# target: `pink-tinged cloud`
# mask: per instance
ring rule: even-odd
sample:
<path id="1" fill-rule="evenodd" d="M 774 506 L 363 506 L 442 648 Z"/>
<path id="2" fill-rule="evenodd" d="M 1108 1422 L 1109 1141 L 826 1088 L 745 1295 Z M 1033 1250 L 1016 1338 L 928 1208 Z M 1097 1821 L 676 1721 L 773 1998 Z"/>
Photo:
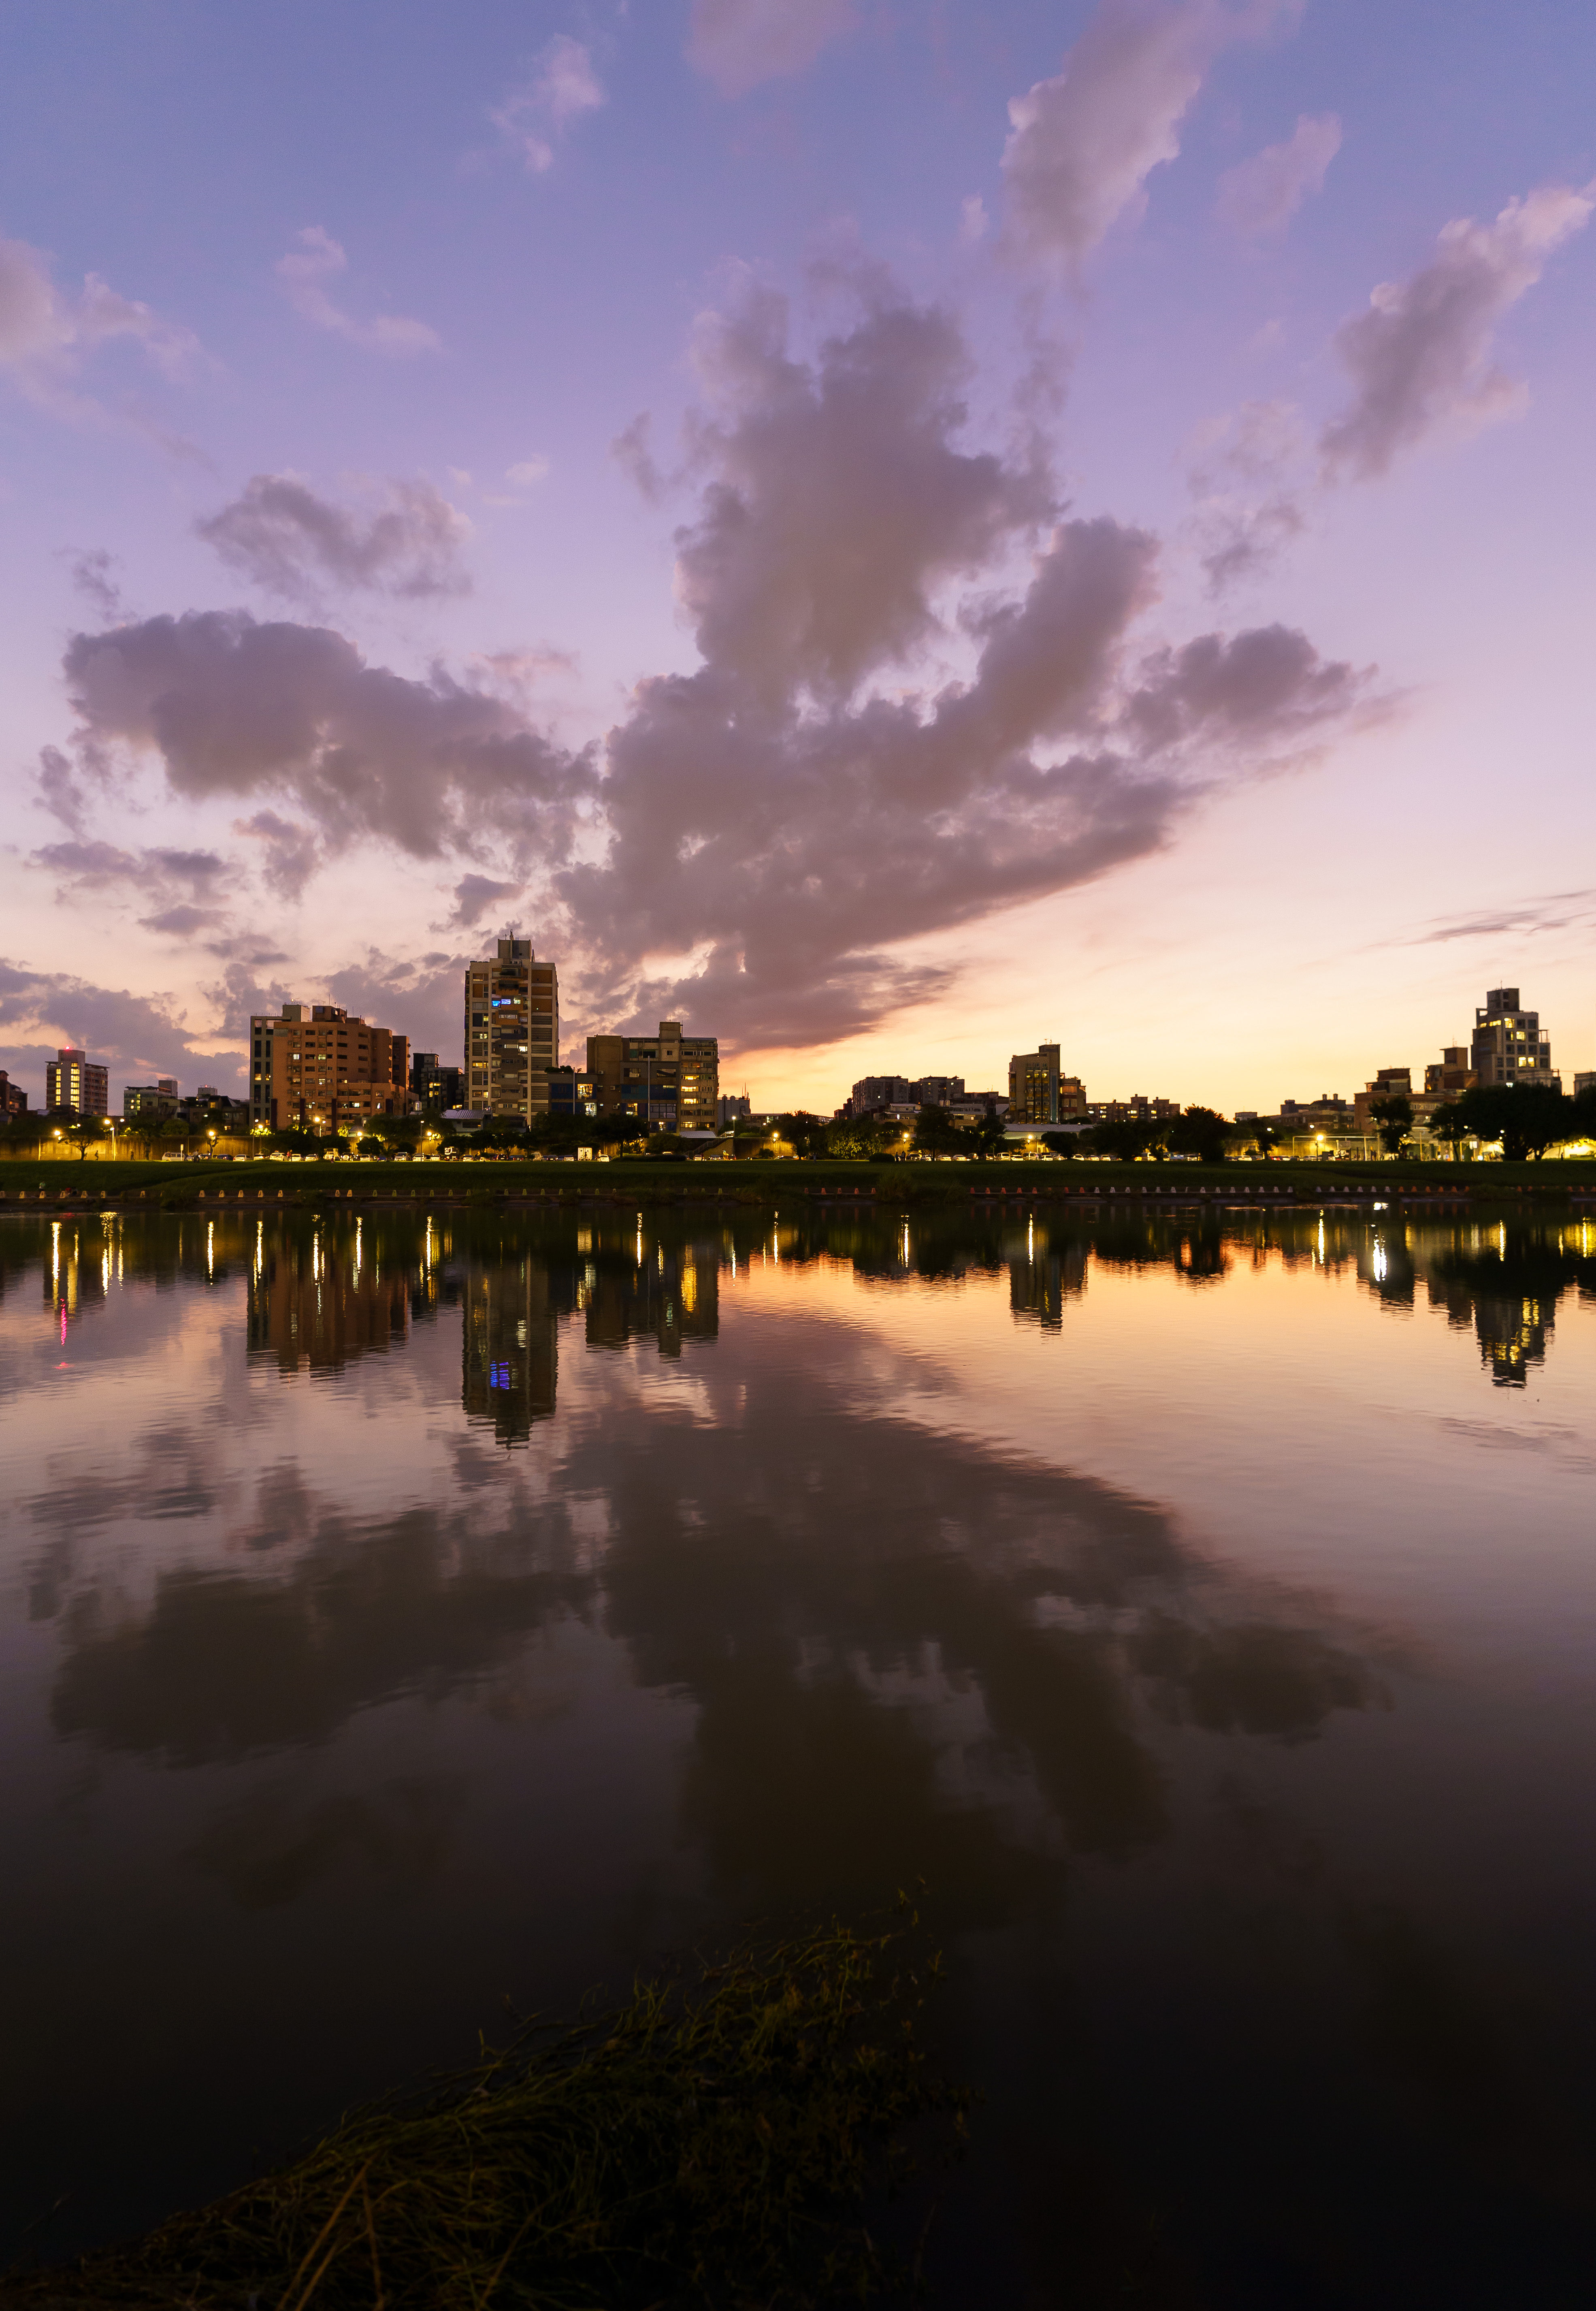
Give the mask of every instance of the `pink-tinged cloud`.
<path id="1" fill-rule="evenodd" d="M 536 173 L 544 173 L 554 165 L 554 139 L 574 121 L 606 103 L 606 92 L 598 79 L 589 48 L 568 35 L 556 34 L 544 46 L 528 74 L 489 114 L 506 142 L 519 152 L 527 168 Z"/>
<path id="2" fill-rule="evenodd" d="M 1177 0 L 1177 4 L 1148 6 L 1137 0 L 1103 0 L 1055 77 L 1039 83 L 1009 103 L 1011 129 L 1001 161 L 1007 205 L 1006 242 L 1013 255 L 1073 275 L 1119 219 L 1136 220 L 1146 205 L 1146 180 L 1155 168 L 1178 157 L 1182 123 L 1217 54 L 1239 39 L 1259 37 L 1292 9 L 1268 0 L 1232 12 L 1208 0 Z"/>
<path id="3" fill-rule="evenodd" d="M 771 79 L 789 76 L 806 69 L 826 47 L 852 29 L 856 20 L 851 0 L 693 0 L 688 52 L 691 62 L 724 95 L 734 98 Z"/>
<path id="4" fill-rule="evenodd" d="M 348 260 L 344 248 L 319 225 L 302 229 L 295 237 L 298 246 L 277 259 L 274 268 L 286 299 L 301 318 L 317 327 L 365 349 L 399 357 L 440 350 L 440 339 L 432 327 L 418 319 L 392 315 L 379 315 L 368 319 L 356 318 L 336 302 L 327 285 L 347 271 Z"/>
<path id="5" fill-rule="evenodd" d="M 118 294 L 96 275 L 87 275 L 82 291 L 75 293 L 57 288 L 45 257 L 19 240 L 0 239 L 0 367 L 34 406 L 66 417 L 102 419 L 107 414 L 97 400 L 76 390 L 72 381 L 93 354 L 114 339 L 132 340 L 162 375 L 177 379 L 191 366 L 200 349 L 193 334 L 162 320 L 148 305 Z"/>
<path id="6" fill-rule="evenodd" d="M 1443 228 L 1434 258 L 1406 282 L 1381 284 L 1371 292 L 1368 309 L 1343 324 L 1335 344 L 1355 388 L 1353 403 L 1321 432 L 1321 446 L 1328 476 L 1371 479 L 1384 474 L 1400 454 L 1437 435 L 1462 436 L 1523 408 L 1528 390 L 1493 362 L 1495 331 L 1508 310 L 1539 280 L 1554 251 L 1583 228 L 1596 205 L 1591 190 L 1548 185 L 1513 201 L 1487 225 L 1460 218 Z"/>
<path id="7" fill-rule="evenodd" d="M 1306 196 L 1321 190 L 1330 163 L 1340 148 L 1343 127 L 1333 113 L 1317 117 L 1300 116 L 1292 136 L 1227 171 L 1221 179 L 1217 206 L 1222 219 L 1244 238 L 1262 238 L 1283 231 Z"/>
<path id="8" fill-rule="evenodd" d="M 426 480 L 397 479 L 386 484 L 379 510 L 362 515 L 320 497 L 295 475 L 256 475 L 235 501 L 195 526 L 227 565 L 268 593 L 316 606 L 327 594 L 364 590 L 412 598 L 467 593 L 471 584 L 459 556 L 472 528 L 468 520 Z"/>

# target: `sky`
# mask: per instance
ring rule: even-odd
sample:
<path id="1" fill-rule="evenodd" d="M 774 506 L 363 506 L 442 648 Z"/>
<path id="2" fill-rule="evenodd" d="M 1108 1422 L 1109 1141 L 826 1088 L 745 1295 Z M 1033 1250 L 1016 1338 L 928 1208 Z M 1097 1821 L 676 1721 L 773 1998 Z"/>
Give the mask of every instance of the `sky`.
<path id="1" fill-rule="evenodd" d="M 12 0 L 0 35 L 0 1066 L 41 1103 L 46 1060 L 74 1042 L 126 1081 L 241 1086 L 249 1013 L 290 1000 L 337 1002 L 458 1060 L 463 964 L 511 927 L 560 966 L 564 1059 L 581 1062 L 586 1033 L 673 1017 L 720 1041 L 722 1088 L 827 1111 L 861 1074 L 938 1072 L 1002 1089 L 1010 1054 L 1053 1039 L 1088 1092 L 1265 1109 L 1438 1057 L 1502 982 L 1539 1012 L 1565 1079 L 1596 1064 L 1596 813 L 1591 687 L 1596 341 L 1596 13 L 1572 0 L 636 0 L 225 8 L 168 0 Z"/>

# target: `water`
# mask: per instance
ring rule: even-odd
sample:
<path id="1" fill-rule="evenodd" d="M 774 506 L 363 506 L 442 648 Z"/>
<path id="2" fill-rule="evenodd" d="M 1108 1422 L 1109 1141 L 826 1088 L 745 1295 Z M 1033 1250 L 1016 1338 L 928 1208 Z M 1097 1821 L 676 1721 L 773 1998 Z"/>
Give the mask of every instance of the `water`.
<path id="1" fill-rule="evenodd" d="M 580 1216 L 0 1219 L 1 2045 L 0 2257 L 100 2242 L 230 2185 L 336 2112 L 504 2027 L 502 2002 L 558 2007 L 667 1953 L 816 1905 L 855 1914 L 920 1879 L 952 1974 L 937 2027 L 948 2060 L 986 2098 L 931 2235 L 936 2304 L 1567 2305 L 1595 2293 L 1596 1228 L 1555 1210 L 1485 1220 L 1359 1213 L 694 1218 L 599 1206 Z"/>

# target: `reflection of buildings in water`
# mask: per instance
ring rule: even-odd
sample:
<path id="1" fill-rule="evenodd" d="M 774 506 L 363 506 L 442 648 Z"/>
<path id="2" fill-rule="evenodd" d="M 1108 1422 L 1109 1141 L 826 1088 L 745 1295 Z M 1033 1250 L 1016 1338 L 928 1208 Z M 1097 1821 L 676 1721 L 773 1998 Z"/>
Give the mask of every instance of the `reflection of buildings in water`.
<path id="1" fill-rule="evenodd" d="M 1029 1220 L 1023 1243 L 1008 1245 L 1009 1296 L 1011 1312 L 1018 1320 L 1037 1321 L 1044 1330 L 1061 1326 L 1064 1302 L 1084 1296 L 1088 1262 L 1088 1243 L 1077 1237 L 1068 1238 L 1061 1249 L 1052 1247 L 1046 1225 Z"/>
<path id="2" fill-rule="evenodd" d="M 525 1254 L 493 1265 L 474 1265 L 468 1272 L 464 1292 L 462 1402 L 467 1415 L 493 1422 L 497 1439 L 508 1445 L 528 1440 L 534 1422 L 553 1416 L 556 1401 L 558 1306 L 546 1262 Z"/>
<path id="3" fill-rule="evenodd" d="M 1553 1323 L 1553 1309 L 1533 1296 L 1519 1298 L 1481 1293 L 1475 1297 L 1474 1325 L 1484 1361 L 1496 1386 L 1526 1386 L 1530 1366 L 1544 1363 Z"/>
<path id="4" fill-rule="evenodd" d="M 1431 1306 L 1443 1312 L 1453 1329 L 1474 1329 L 1483 1364 L 1496 1386 L 1525 1386 L 1531 1369 L 1546 1361 L 1559 1300 L 1570 1289 L 1587 1298 L 1596 1292 L 1596 1249 L 1589 1225 L 1499 1224 L 1493 1227 L 1470 1224 L 1411 1233 L 1415 1261 L 1426 1284 Z"/>
<path id="5" fill-rule="evenodd" d="M 588 1347 L 623 1347 L 634 1339 L 651 1335 L 662 1355 L 679 1356 L 684 1340 L 716 1339 L 719 1329 L 719 1245 L 645 1243 L 641 1234 L 606 1247 L 601 1254 L 580 1261 L 572 1304 L 585 1313 Z"/>
<path id="6" fill-rule="evenodd" d="M 300 1367 L 336 1370 L 351 1358 L 404 1341 L 408 1330 L 411 1278 L 403 1266 L 388 1264 L 364 1243 L 359 1225 L 352 1235 L 334 1235 L 318 1229 L 310 1235 L 257 1233 L 249 1272 L 247 1335 L 251 1356 L 274 1356 L 284 1373 Z"/>
<path id="7" fill-rule="evenodd" d="M 57 1220 L 49 1223 L 49 1240 L 42 1267 L 42 1295 L 46 1306 L 66 1320 L 74 1319 L 90 1306 L 104 1301 L 116 1271 L 116 1251 L 109 1232 L 101 1226 Z"/>

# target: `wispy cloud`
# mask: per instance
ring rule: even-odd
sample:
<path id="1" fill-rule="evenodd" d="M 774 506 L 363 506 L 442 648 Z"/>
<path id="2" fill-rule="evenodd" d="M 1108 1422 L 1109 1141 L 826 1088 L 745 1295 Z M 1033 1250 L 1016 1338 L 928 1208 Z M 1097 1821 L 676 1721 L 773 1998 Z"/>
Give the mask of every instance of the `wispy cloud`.
<path id="1" fill-rule="evenodd" d="M 311 324 L 362 347 L 397 357 L 440 350 L 441 341 L 431 326 L 412 318 L 382 313 L 368 319 L 358 319 L 336 302 L 327 285 L 347 271 L 348 259 L 344 247 L 319 225 L 309 226 L 295 235 L 297 246 L 277 259 L 274 268 L 284 295 L 296 312 Z"/>
<path id="2" fill-rule="evenodd" d="M 1321 446 L 1328 475 L 1368 480 L 1386 473 L 1398 455 L 1437 435 L 1467 434 L 1523 408 L 1527 388 L 1493 362 L 1495 331 L 1502 318 L 1540 277 L 1554 251 L 1584 227 L 1595 205 L 1592 189 L 1548 185 L 1512 201 L 1487 225 L 1461 218 L 1443 227 L 1433 258 L 1405 282 L 1382 283 L 1372 292 L 1367 310 L 1343 324 L 1335 344 L 1355 388 L 1351 405 L 1322 431 Z"/>
<path id="3" fill-rule="evenodd" d="M 92 357 L 115 340 L 135 343 L 162 376 L 176 380 L 187 373 L 200 352 L 193 333 L 163 320 L 148 305 L 114 292 L 98 275 L 88 274 L 80 292 L 57 288 L 44 256 L 20 240 L 0 239 L 0 367 L 29 401 L 52 414 L 71 418 L 104 420 L 110 414 L 99 400 L 78 390 L 74 381 Z"/>
<path id="4" fill-rule="evenodd" d="M 1340 148 L 1343 128 L 1336 115 L 1300 116 L 1291 139 L 1269 147 L 1225 173 L 1220 181 L 1217 208 L 1222 218 L 1244 238 L 1262 238 L 1283 231 L 1307 195 L 1321 191 L 1330 161 Z"/>
<path id="5" fill-rule="evenodd" d="M 540 174 L 554 167 L 556 139 L 574 122 L 607 100 L 588 47 L 567 34 L 556 34 L 544 46 L 528 74 L 489 114 L 506 143 L 518 151 L 528 170 Z"/>
<path id="6" fill-rule="evenodd" d="M 688 52 L 691 62 L 724 96 L 736 97 L 771 79 L 792 75 L 807 68 L 826 47 L 852 29 L 857 18 L 850 0 L 693 0 Z"/>
<path id="7" fill-rule="evenodd" d="M 293 475 L 256 475 L 235 501 L 196 524 L 196 531 L 232 570 L 279 597 L 316 604 L 327 591 L 364 590 L 408 598 L 466 594 L 471 582 L 459 556 L 472 527 L 465 516 L 425 480 L 395 479 L 384 484 L 377 511 L 361 514 L 330 501 Z"/>

